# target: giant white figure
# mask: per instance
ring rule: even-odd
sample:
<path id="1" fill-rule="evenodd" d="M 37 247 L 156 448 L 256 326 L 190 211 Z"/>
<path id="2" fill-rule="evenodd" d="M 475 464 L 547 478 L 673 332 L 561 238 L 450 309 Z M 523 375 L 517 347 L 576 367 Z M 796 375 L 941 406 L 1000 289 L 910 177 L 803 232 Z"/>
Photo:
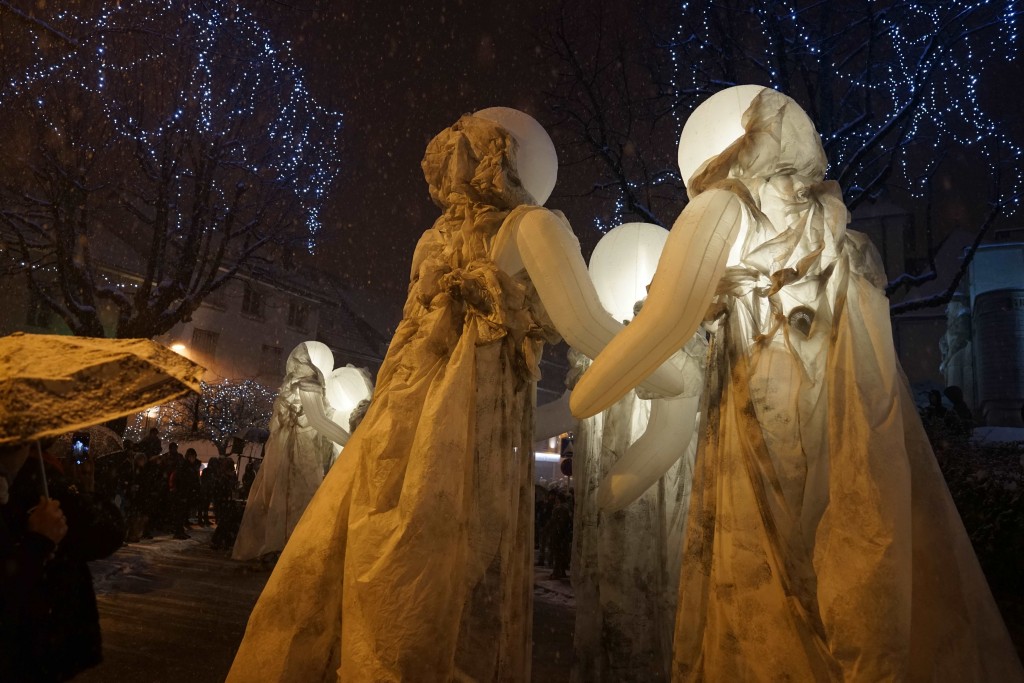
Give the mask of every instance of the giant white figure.
<path id="1" fill-rule="evenodd" d="M 706 317 L 716 320 L 683 561 L 673 667 L 675 680 L 859 680 L 1019 681 L 1024 675 L 927 441 L 894 352 L 882 269 L 866 237 L 845 229 L 849 217 L 836 183 L 822 180 L 827 162 L 813 124 L 793 100 L 770 89 L 743 85 L 715 95 L 697 109 L 684 126 L 679 161 L 692 200 L 675 223 L 642 311 L 593 363 L 570 397 L 574 413 L 585 417 L 610 405 L 683 343 Z"/>
<path id="2" fill-rule="evenodd" d="M 264 459 L 250 490 L 244 514 L 232 552 L 233 560 L 248 560 L 280 552 L 323 479 L 324 463 L 330 459 L 333 442 L 344 446 L 349 432 L 331 419 L 332 408 L 325 400 L 325 380 L 331 373 L 334 363 L 332 351 L 325 344 L 313 341 L 300 343 L 290 354 L 286 363 L 286 375 L 273 406 L 269 437 L 264 450 Z"/>
<path id="3" fill-rule="evenodd" d="M 668 680 L 683 534 L 691 479 L 697 396 L 648 400 L 634 390 L 598 415 L 580 421 L 575 430 L 574 480 L 576 489 L 573 544 L 572 579 L 576 604 L 574 680 L 588 683 Z M 601 238 L 590 259 L 589 270 L 602 304 L 617 320 L 630 320 L 638 303 L 643 300 L 669 233 L 662 226 L 631 222 L 614 229 Z M 706 357 L 706 343 L 699 336 L 687 345 L 692 367 L 698 372 Z M 571 353 L 570 387 L 589 362 L 582 354 Z M 654 480 L 636 475 L 640 465 L 667 462 Z M 655 419 L 645 434 L 652 411 Z"/>
<path id="4" fill-rule="evenodd" d="M 551 140 L 533 118 L 514 110 L 492 109 L 465 116 L 431 140 L 422 164 L 432 197 L 443 213 L 423 235 L 413 254 L 410 286 L 404 314 L 379 373 L 375 393 L 364 418 L 322 484 L 282 554 L 254 610 L 229 676 L 230 681 L 439 681 L 528 681 L 530 677 L 533 524 L 532 435 L 535 383 L 543 340 L 555 338 L 555 326 L 572 346 L 593 355 L 623 327 L 601 308 L 575 238 L 562 216 L 538 207 L 553 189 L 557 165 Z M 652 388 L 674 396 L 685 388 L 678 374 L 667 368 L 651 375 Z"/>
<path id="5" fill-rule="evenodd" d="M 357 412 L 361 403 L 371 397 L 373 392 L 373 381 L 368 369 L 346 365 L 345 367 L 335 368 L 327 379 L 326 398 L 334 412 L 331 416 L 332 420 L 350 433 L 353 414 Z M 333 443 L 329 460 L 325 463 L 324 474 L 329 470 L 344 448 L 344 444 Z"/>

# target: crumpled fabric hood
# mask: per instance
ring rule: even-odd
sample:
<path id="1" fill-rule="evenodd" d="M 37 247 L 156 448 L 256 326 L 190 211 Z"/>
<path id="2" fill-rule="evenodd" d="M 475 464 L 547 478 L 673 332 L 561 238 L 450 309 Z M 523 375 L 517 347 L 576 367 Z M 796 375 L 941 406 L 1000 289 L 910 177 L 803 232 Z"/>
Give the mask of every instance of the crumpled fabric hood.
<path id="1" fill-rule="evenodd" d="M 513 136 L 500 126 L 490 121 L 470 115 L 464 115 L 457 122 L 434 137 L 428 146 L 421 164 L 431 197 L 435 204 L 445 210 L 457 204 L 484 203 L 506 211 L 521 204 L 535 204 L 535 201 L 523 187 L 515 169 L 515 161 L 517 144 Z"/>

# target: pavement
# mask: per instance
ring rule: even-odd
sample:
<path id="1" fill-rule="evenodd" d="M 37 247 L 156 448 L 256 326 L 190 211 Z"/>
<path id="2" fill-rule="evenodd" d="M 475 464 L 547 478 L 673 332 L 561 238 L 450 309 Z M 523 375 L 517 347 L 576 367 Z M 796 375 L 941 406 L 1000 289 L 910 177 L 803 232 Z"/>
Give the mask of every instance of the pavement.
<path id="1" fill-rule="evenodd" d="M 96 589 L 104 643 L 104 663 L 74 679 L 83 683 L 123 682 L 168 683 L 220 683 L 224 680 L 244 630 L 250 612 L 270 573 L 251 563 L 241 563 L 230 560 L 229 551 L 211 548 L 212 528 L 190 529 L 191 539 L 178 541 L 167 535 L 124 546 L 111 557 L 91 564 Z M 549 579 L 550 569 L 537 566 L 535 574 L 533 682 L 558 683 L 569 681 L 573 654 L 572 640 L 575 608 L 570 581 Z"/>

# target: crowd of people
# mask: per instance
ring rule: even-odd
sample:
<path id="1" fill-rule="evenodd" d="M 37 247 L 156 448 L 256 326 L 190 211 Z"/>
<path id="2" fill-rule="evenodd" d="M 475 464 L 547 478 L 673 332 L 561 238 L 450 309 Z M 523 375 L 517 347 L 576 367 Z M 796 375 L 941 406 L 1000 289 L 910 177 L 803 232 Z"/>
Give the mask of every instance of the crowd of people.
<path id="1" fill-rule="evenodd" d="M 935 450 L 937 456 L 942 457 L 951 446 L 963 446 L 970 437 L 975 426 L 973 414 L 966 402 L 961 388 L 955 385 L 946 387 L 941 393 L 938 389 L 931 389 L 928 394 L 928 404 L 919 410 L 923 425 Z M 946 407 L 943 397 L 948 401 L 951 407 Z"/>
<path id="2" fill-rule="evenodd" d="M 544 497 L 539 491 L 535 497 L 535 556 L 537 565 L 551 567 L 550 579 L 568 579 L 573 538 L 574 494 L 572 489 L 564 490 L 553 486 Z"/>
<path id="3" fill-rule="evenodd" d="M 158 533 L 168 533 L 177 539 L 189 539 L 187 529 L 196 526 L 211 526 L 213 519 L 219 524 L 234 515 L 234 502 L 240 493 L 235 461 L 228 455 L 214 456 L 204 469 L 194 449 L 188 448 L 183 455 L 175 442 L 171 442 L 163 453 L 158 430 L 152 428 L 146 438 L 135 444 L 125 442 L 125 449 L 130 455 L 122 463 L 117 474 L 117 495 L 122 502 L 122 510 L 127 521 L 127 542 L 133 542 L 154 537 Z"/>
<path id="4" fill-rule="evenodd" d="M 111 555 L 125 543 L 169 533 L 175 539 L 189 539 L 187 528 L 217 525 L 212 544 L 229 549 L 240 513 L 238 498 L 246 493 L 237 478 L 235 461 L 228 455 L 214 456 L 204 469 L 194 448 L 181 452 L 174 441 L 164 449 L 157 429 L 152 429 L 141 442 L 124 442 L 124 454 L 112 469 L 110 483 L 93 489 L 59 452 L 56 438 L 43 439 L 37 447 L 29 443 L 0 446 L 0 672 L 2 681 L 63 681 L 100 663 L 102 656 L 99 616 L 88 562 Z M 250 466 L 250 485 L 256 466 Z"/>

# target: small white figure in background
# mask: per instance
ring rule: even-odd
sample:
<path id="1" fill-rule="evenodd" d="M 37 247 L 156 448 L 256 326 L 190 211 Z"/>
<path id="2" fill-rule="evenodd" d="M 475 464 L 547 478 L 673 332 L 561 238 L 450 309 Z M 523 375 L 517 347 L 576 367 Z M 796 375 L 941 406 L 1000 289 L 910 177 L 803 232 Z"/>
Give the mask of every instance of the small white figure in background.
<path id="1" fill-rule="evenodd" d="M 632 390 L 605 411 L 580 421 L 575 429 L 575 506 L 572 564 L 572 581 L 576 602 L 574 680 L 591 682 L 668 680 L 682 546 L 696 441 L 693 437 L 707 345 L 699 334 L 686 349 L 692 381 L 683 396 L 667 399 Z M 589 261 L 589 272 L 602 303 L 613 317 L 627 323 L 641 304 L 669 233 L 663 227 L 644 223 L 628 223 L 611 230 L 599 241 Z M 582 354 L 570 351 L 570 389 L 590 361 Z"/>
<path id="2" fill-rule="evenodd" d="M 367 368 L 360 368 L 350 365 L 335 369 L 330 374 L 327 380 L 326 395 L 327 400 L 333 410 L 331 417 L 333 421 L 351 434 L 354 430 L 369 404 L 373 391 L 373 380 Z M 333 442 L 330 457 L 325 463 L 324 470 L 325 475 L 344 449 L 343 445 Z"/>
<path id="3" fill-rule="evenodd" d="M 323 479 L 325 463 L 331 461 L 332 443 L 343 447 L 350 432 L 332 419 L 334 411 L 325 397 L 327 386 L 326 377 L 330 377 L 334 361 L 332 352 L 325 344 L 313 341 L 300 343 L 289 355 L 286 365 L 286 375 L 274 404 L 269 437 L 266 443 L 263 460 L 252 486 L 232 554 L 234 560 L 248 560 L 278 553 L 282 550 L 304 511 Z"/>

